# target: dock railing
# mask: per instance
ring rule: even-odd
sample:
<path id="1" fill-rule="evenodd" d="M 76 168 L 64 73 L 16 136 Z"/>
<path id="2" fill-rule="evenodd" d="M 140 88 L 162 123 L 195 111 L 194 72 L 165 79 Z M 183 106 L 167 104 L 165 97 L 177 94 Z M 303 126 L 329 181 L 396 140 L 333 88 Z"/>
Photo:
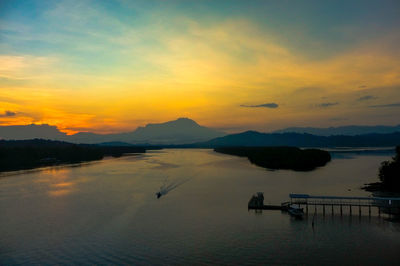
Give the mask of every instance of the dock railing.
<path id="1" fill-rule="evenodd" d="M 369 211 L 369 214 L 371 214 L 371 207 L 377 207 L 380 215 L 382 210 L 391 214 L 400 214 L 400 198 L 378 197 L 362 197 L 340 196 L 314 196 L 306 194 L 289 194 L 291 204 L 298 204 L 299 206 L 304 205 L 308 212 L 308 206 L 313 205 L 316 209 L 316 206 L 323 206 L 323 211 L 325 214 L 325 206 L 331 206 L 333 211 L 333 206 L 340 206 L 340 212 L 343 212 L 342 206 L 348 206 L 351 214 L 353 206 L 359 207 L 359 212 L 361 216 L 361 207 L 368 207 Z"/>

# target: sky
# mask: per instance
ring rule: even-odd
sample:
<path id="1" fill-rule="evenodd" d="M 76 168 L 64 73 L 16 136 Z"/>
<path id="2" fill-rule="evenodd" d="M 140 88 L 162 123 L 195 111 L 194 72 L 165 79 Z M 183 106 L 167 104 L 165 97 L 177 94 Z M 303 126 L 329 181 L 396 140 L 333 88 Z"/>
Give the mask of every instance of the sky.
<path id="1" fill-rule="evenodd" d="M 346 125 L 400 125 L 400 1 L 255 1 L 151 1 L 110 0 L 106 1 L 36 1 L 0 0 L 0 125 L 50 124 L 69 134 L 84 131 L 107 133 L 131 131 L 140 126 L 188 117 L 202 125 L 230 132 L 238 132 L 251 129 L 266 132 L 291 126 L 307 126 L 322 127 Z"/>

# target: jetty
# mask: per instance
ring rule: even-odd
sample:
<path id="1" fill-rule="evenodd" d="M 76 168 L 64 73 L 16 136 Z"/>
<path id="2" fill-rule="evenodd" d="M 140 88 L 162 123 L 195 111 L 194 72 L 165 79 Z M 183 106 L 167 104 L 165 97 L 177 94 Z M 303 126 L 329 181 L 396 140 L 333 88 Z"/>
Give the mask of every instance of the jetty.
<path id="1" fill-rule="evenodd" d="M 377 208 L 379 217 L 383 213 L 398 215 L 400 215 L 400 198 L 394 197 L 361 197 L 339 196 L 315 196 L 307 194 L 289 194 L 289 201 L 284 202 L 279 205 L 264 205 L 264 196 L 262 192 L 259 192 L 252 196 L 248 204 L 248 209 L 261 210 L 278 210 L 287 211 L 289 206 L 294 204 L 304 208 L 306 213 L 313 210 L 317 213 L 317 207 L 322 210 L 324 216 L 329 210 L 333 216 L 335 210 L 343 215 L 344 210 L 348 210 L 349 214 L 357 213 L 361 216 L 363 209 L 368 211 L 368 215 L 371 216 L 371 208 Z"/>
<path id="2" fill-rule="evenodd" d="M 264 203 L 264 199 L 263 192 L 258 192 L 254 195 L 253 195 L 249 201 L 248 205 L 248 209 L 261 210 L 278 210 L 287 211 L 289 206 L 290 202 L 285 202 L 280 205 L 265 205 Z"/>

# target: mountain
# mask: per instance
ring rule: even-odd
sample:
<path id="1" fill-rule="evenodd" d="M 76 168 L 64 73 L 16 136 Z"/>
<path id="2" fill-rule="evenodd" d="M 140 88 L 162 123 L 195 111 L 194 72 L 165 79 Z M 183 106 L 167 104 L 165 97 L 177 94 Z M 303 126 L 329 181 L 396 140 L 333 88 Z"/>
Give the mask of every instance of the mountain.
<path id="1" fill-rule="evenodd" d="M 40 125 L 30 124 L 32 125 L 26 125 L 4 126 L 0 126 L 0 139 L 18 140 L 39 138 L 44 139 L 60 140 L 64 140 L 68 137 L 66 134 L 59 131 L 56 126 L 51 126 L 46 124 Z"/>
<path id="2" fill-rule="evenodd" d="M 371 134 L 376 133 L 385 134 L 397 132 L 400 132 L 400 125 L 392 126 L 384 126 L 380 125 L 374 126 L 364 126 L 348 125 L 350 126 L 330 127 L 326 128 L 304 127 L 291 127 L 275 131 L 272 133 L 305 133 L 322 136 L 341 135 L 346 135 L 351 136 L 365 134 Z"/>
<path id="3" fill-rule="evenodd" d="M 187 118 L 179 118 L 177 120 L 159 124 L 149 124 L 144 127 L 140 127 L 135 130 L 132 134 L 133 139 L 137 142 L 146 143 L 166 144 L 171 143 L 187 143 L 207 140 L 225 135 L 227 134 L 209 128 L 198 125 L 195 121 Z"/>
<path id="4" fill-rule="evenodd" d="M 192 144 L 193 147 L 211 147 L 246 146 L 286 146 L 309 147 L 392 147 L 400 144 L 400 132 L 385 134 L 368 134 L 352 136 L 318 136 L 310 134 L 290 133 L 262 133 L 254 131 L 247 131 L 242 133 L 228 135 L 210 140 L 210 141 Z"/>
<path id="5" fill-rule="evenodd" d="M 109 134 L 105 135 L 83 132 L 70 136 L 69 141 L 77 143 L 91 143 L 114 142 L 124 142 L 138 144 L 177 144 L 190 143 L 209 140 L 213 138 L 225 135 L 223 132 L 218 131 L 202 126 L 201 126 L 191 119 L 185 118 L 179 118 L 177 120 L 154 124 L 149 124 L 143 127 L 138 127 L 135 131 L 131 132 L 116 134 Z"/>
<path id="6" fill-rule="evenodd" d="M 101 143 L 124 142 L 132 144 L 179 144 L 205 141 L 225 135 L 223 132 L 217 131 L 200 125 L 188 118 L 180 118 L 176 120 L 163 123 L 153 124 L 149 124 L 143 127 L 138 127 L 135 131 L 116 134 L 98 134 L 87 132 L 82 132 L 69 136 L 59 131 L 56 127 L 47 125 L 10 126 L 0 126 L 0 139 L 13 139 L 17 140 L 38 138 L 67 141 L 74 143 L 89 143 L 87 144 Z"/>
<path id="7" fill-rule="evenodd" d="M 315 128 L 301 128 L 304 129 L 316 129 L 316 134 L 303 133 L 262 133 L 254 131 L 247 131 L 242 133 L 227 135 L 221 132 L 199 125 L 193 120 L 186 118 L 179 118 L 179 119 L 163 123 L 149 124 L 143 127 L 138 127 L 135 131 L 116 134 L 98 134 L 87 132 L 82 132 L 72 135 L 67 135 L 59 131 L 55 126 L 45 125 L 5 126 L 0 126 L 0 139 L 12 139 L 17 140 L 39 138 L 45 139 L 66 141 L 74 143 L 86 143 L 90 144 L 99 143 L 122 143 L 152 145 L 179 145 L 187 147 L 209 147 L 232 146 L 289 146 L 312 147 L 360 147 L 383 146 L 391 146 L 400 145 L 400 126 L 393 127 L 385 126 L 368 127 L 351 126 L 321 129 Z M 365 131 L 371 130 L 382 131 L 389 131 L 390 133 L 355 134 L 356 130 Z M 349 134 L 347 135 L 338 135 L 326 136 L 317 134 L 331 134 L 327 132 L 340 132 Z M 397 134 L 392 132 L 399 128 Z M 184 145 L 182 144 L 193 143 L 195 144 Z"/>

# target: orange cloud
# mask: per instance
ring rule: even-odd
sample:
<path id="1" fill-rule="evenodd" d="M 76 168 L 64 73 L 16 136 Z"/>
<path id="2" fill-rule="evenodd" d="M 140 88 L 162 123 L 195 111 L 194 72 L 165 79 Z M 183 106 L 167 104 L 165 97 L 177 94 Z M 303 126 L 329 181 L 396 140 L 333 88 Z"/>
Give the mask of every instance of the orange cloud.
<path id="1" fill-rule="evenodd" d="M 296 53 L 284 45 L 271 33 L 245 20 L 231 20 L 206 26 L 186 19 L 180 20 L 188 29 L 184 32 L 165 31 L 161 25 L 152 25 L 150 30 L 138 35 L 144 38 L 151 34 L 157 37 L 162 49 L 138 45 L 138 37 L 128 30 L 116 42 L 124 47 L 123 56 L 119 53 L 115 62 L 100 61 L 101 74 L 84 71 L 94 64 L 83 61 L 83 65 L 71 64 L 71 57 L 61 54 L 50 57 L 37 57 L 29 55 L 11 56 L 0 56 L 0 77 L 18 80 L 27 80 L 27 83 L 10 86 L 8 81 L 0 80 L 0 100 L 2 110 L 12 110 L 19 115 L 15 117 L 0 117 L 0 124 L 44 123 L 58 126 L 63 131 L 70 134 L 80 131 L 91 131 L 102 133 L 131 130 L 148 122 L 161 122 L 184 116 L 193 118 L 202 124 L 217 127 L 251 128 L 265 130 L 295 123 L 300 120 L 319 121 L 337 115 L 358 117 L 369 112 L 362 105 L 356 106 L 349 100 L 359 98 L 360 84 L 370 87 L 385 87 L 378 100 L 400 97 L 396 86 L 400 85 L 400 56 L 384 49 L 375 43 L 391 40 L 379 40 L 354 47 L 334 56 L 321 59 L 311 59 Z M 314 107 L 322 102 L 329 103 L 340 102 L 340 109 L 334 115 L 328 108 L 315 112 Z M 239 108 L 242 103 L 279 103 L 279 108 Z M 90 51 L 92 46 L 81 47 Z"/>

